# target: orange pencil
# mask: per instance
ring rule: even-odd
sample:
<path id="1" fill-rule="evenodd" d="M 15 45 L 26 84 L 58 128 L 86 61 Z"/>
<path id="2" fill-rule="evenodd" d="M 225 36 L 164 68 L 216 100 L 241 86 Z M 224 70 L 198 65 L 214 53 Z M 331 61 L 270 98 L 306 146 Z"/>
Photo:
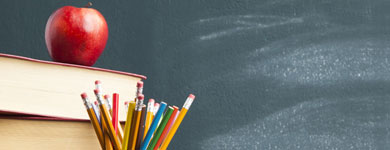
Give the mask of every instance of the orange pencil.
<path id="1" fill-rule="evenodd" d="M 181 123 L 189 109 L 192 104 L 193 100 L 194 102 L 195 96 L 192 94 L 190 94 L 186 100 L 177 118 L 173 124 L 173 125 L 169 131 L 164 141 L 161 145 L 160 149 L 162 150 L 166 150 L 168 146 L 176 132 Z"/>
<path id="2" fill-rule="evenodd" d="M 176 117 L 177 112 L 178 114 L 178 109 L 180 109 L 176 106 L 173 106 L 174 110 L 168 121 L 168 122 L 165 127 L 162 133 L 155 146 L 153 150 L 157 150 L 160 146 L 163 141 L 168 133 L 169 130 L 171 125 L 173 124 Z"/>
<path id="3" fill-rule="evenodd" d="M 90 120 L 92 124 L 96 134 L 99 142 L 102 148 L 103 149 L 104 149 L 104 145 L 103 134 L 98 121 L 96 115 L 93 110 L 92 108 L 92 104 L 89 101 L 86 93 L 82 93 L 81 96 L 83 100 L 85 106 L 88 114 L 90 118 Z"/>

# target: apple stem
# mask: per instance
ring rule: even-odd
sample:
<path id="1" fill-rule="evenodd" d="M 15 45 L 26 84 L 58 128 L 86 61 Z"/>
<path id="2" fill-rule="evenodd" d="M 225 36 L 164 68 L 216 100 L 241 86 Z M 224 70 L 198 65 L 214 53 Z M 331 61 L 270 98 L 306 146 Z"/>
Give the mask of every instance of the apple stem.
<path id="1" fill-rule="evenodd" d="M 88 2 L 87 5 L 83 6 L 86 8 L 90 7 L 91 5 L 92 7 L 92 2 Z"/>

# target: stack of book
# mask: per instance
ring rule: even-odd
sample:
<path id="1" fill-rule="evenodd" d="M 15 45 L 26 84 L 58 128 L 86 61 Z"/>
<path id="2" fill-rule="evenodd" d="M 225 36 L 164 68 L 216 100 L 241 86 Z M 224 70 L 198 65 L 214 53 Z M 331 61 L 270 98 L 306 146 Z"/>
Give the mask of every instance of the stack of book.
<path id="1" fill-rule="evenodd" d="M 20 149 L 121 149 L 166 149 L 195 96 L 190 95 L 180 112 L 177 106 L 169 106 L 164 102 L 154 105 L 154 100 L 149 100 L 148 106 L 142 104 L 143 97 L 140 83 L 147 78 L 142 75 L 92 67 L 45 61 L 0 53 L 0 66 L 1 70 L 0 79 L 0 97 L 1 101 L 0 110 L 0 147 L 7 150 Z M 87 108 L 94 107 L 92 113 L 87 112 L 80 99 L 80 92 L 88 92 L 82 95 L 97 95 L 98 104 L 92 104 L 85 99 L 84 103 Z M 99 90 L 99 86 L 90 86 L 96 79 L 104 83 L 104 93 L 115 93 L 112 98 L 102 96 L 102 89 Z M 106 117 L 103 114 L 102 106 L 107 108 Z M 91 114 L 96 118 L 95 125 Z M 99 137 L 99 129 L 103 138 Z M 109 100 L 108 104 L 105 99 Z"/>

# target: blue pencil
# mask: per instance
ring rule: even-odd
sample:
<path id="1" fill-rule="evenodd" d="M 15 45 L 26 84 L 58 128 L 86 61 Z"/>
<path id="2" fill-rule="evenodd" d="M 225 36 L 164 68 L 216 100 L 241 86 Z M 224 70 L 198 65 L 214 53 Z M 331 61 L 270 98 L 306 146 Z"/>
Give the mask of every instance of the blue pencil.
<path id="1" fill-rule="evenodd" d="M 164 112 L 167 105 L 165 102 L 161 102 L 160 105 L 160 107 L 154 118 L 150 127 L 147 133 L 141 146 L 141 150 L 146 150 L 148 146 L 153 134 L 157 127 L 161 117 L 163 113 Z"/>

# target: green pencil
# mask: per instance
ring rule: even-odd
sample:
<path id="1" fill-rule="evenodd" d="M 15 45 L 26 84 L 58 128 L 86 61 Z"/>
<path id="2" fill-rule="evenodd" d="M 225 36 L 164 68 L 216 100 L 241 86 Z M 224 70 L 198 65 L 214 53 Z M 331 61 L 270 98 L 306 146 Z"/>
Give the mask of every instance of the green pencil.
<path id="1" fill-rule="evenodd" d="M 174 109 L 170 106 L 169 107 L 167 110 L 167 111 L 163 117 L 163 118 L 156 131 L 154 134 L 152 139 L 147 149 L 148 150 L 153 150 L 158 140 L 161 135 L 161 134 L 167 123 Z"/>

